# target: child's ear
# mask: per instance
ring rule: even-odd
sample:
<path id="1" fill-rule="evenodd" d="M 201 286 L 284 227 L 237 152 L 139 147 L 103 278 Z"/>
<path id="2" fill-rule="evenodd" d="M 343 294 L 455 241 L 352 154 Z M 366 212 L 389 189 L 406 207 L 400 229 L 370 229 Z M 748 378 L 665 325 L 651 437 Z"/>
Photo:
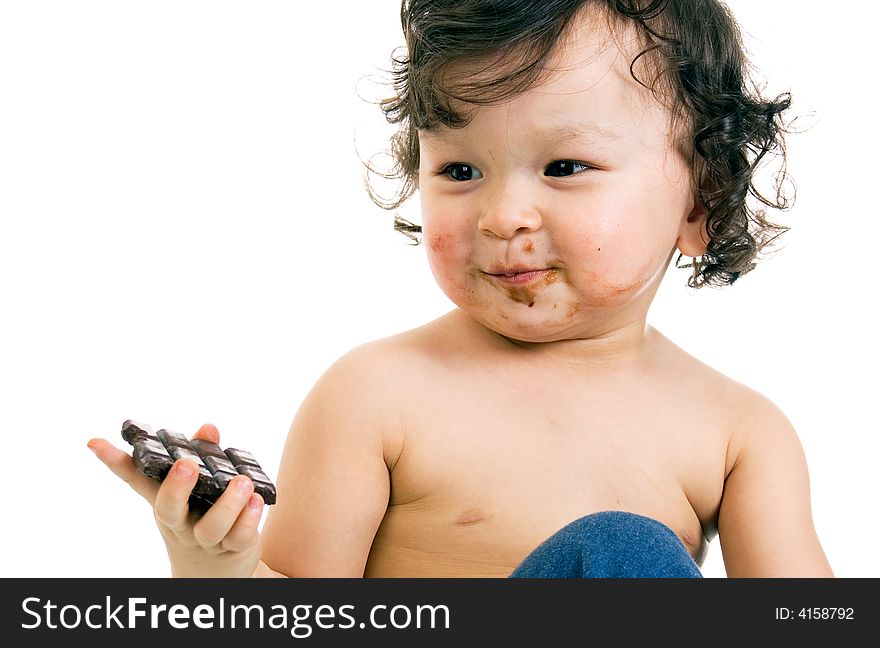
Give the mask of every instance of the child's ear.
<path id="1" fill-rule="evenodd" d="M 684 256 L 693 257 L 699 257 L 706 253 L 709 239 L 706 228 L 707 216 L 707 211 L 698 197 L 694 196 L 693 208 L 682 222 L 676 246 Z"/>

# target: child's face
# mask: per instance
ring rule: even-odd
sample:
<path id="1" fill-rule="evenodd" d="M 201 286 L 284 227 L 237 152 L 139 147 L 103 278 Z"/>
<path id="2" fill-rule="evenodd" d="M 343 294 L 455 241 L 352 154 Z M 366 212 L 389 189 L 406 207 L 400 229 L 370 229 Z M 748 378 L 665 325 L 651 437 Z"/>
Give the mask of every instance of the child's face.
<path id="1" fill-rule="evenodd" d="M 441 288 L 456 305 L 490 328 L 510 338 L 530 342 L 601 336 L 624 327 L 642 327 L 651 301 L 676 248 L 693 257 L 706 251 L 701 236 L 703 210 L 695 201 L 691 171 L 673 143 L 669 112 L 630 76 L 629 64 L 639 49 L 634 41 L 630 51 L 621 51 L 602 19 L 580 18 L 566 45 L 557 53 L 556 70 L 545 82 L 506 103 L 478 108 L 470 125 L 460 129 L 440 128 L 419 133 L 421 150 L 419 180 L 423 231 L 430 267 Z"/>

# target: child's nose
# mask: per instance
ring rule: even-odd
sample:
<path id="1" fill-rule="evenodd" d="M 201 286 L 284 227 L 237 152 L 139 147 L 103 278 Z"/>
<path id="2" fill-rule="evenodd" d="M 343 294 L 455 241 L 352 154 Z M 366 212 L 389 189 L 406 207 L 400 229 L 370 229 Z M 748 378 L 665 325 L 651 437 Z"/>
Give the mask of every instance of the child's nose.
<path id="1" fill-rule="evenodd" d="M 509 239 L 521 231 L 534 231 L 540 228 L 542 221 L 540 213 L 536 205 L 535 196 L 523 183 L 509 182 L 489 194 L 481 212 L 478 222 L 479 232 L 505 239 Z"/>

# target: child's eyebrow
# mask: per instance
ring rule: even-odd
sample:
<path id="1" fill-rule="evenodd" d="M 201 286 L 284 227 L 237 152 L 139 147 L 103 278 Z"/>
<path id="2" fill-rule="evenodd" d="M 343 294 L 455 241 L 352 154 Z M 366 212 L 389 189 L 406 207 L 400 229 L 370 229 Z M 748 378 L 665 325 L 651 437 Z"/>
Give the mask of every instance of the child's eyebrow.
<path id="1" fill-rule="evenodd" d="M 586 140 L 592 142 L 597 140 L 612 141 L 623 139 L 622 134 L 615 130 L 609 127 L 594 123 L 577 120 L 568 120 L 556 126 L 552 127 L 544 131 L 546 138 L 555 143 L 573 139 Z"/>
<path id="2" fill-rule="evenodd" d="M 570 140 L 579 140 L 593 143 L 618 141 L 624 138 L 622 134 L 613 128 L 595 123 L 578 120 L 565 120 L 556 125 L 537 128 L 536 132 L 545 140 L 554 144 Z M 420 129 L 419 133 L 431 140 L 446 141 L 461 139 L 467 139 L 467 135 L 458 129 L 437 128 Z"/>

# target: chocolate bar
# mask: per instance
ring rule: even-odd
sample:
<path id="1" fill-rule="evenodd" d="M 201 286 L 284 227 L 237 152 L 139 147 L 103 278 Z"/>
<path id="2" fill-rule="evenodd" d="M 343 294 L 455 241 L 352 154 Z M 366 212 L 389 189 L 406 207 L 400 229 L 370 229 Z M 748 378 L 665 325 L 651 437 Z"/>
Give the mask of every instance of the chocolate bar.
<path id="1" fill-rule="evenodd" d="M 254 491 L 261 495 L 266 505 L 274 504 L 276 500 L 276 488 L 252 454 L 246 451 L 234 448 L 222 449 L 218 444 L 202 439 L 189 440 L 182 434 L 166 429 L 160 429 L 154 433 L 149 425 L 126 419 L 122 426 L 122 437 L 133 446 L 133 457 L 136 467 L 144 474 L 159 481 L 163 481 L 176 460 L 185 458 L 198 465 L 199 475 L 190 497 L 190 505 L 204 510 L 211 506 L 223 492 L 233 478 L 240 474 L 248 476 L 254 482 Z"/>

